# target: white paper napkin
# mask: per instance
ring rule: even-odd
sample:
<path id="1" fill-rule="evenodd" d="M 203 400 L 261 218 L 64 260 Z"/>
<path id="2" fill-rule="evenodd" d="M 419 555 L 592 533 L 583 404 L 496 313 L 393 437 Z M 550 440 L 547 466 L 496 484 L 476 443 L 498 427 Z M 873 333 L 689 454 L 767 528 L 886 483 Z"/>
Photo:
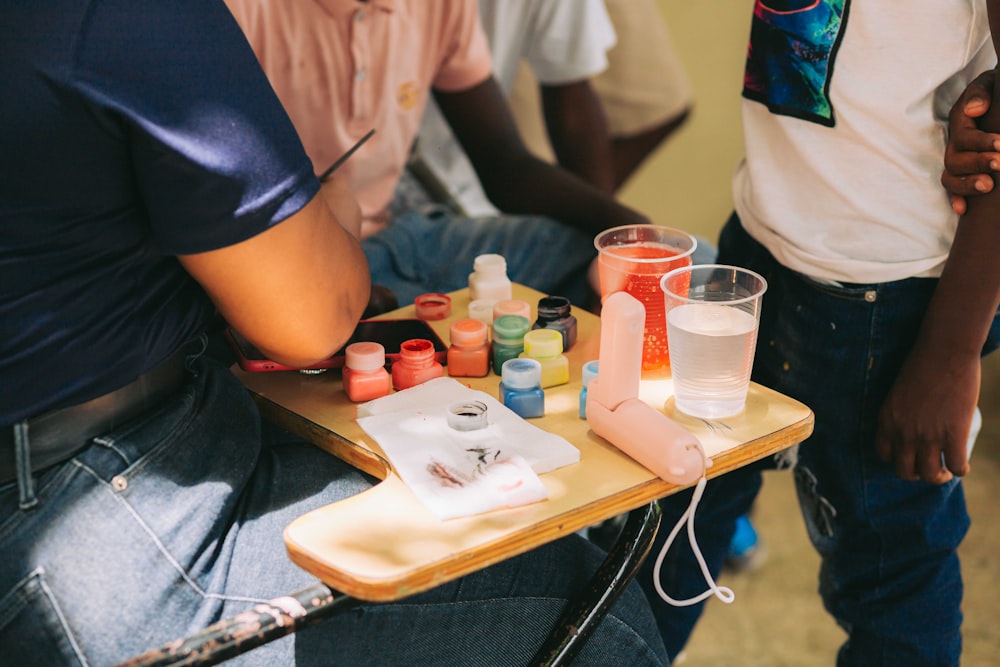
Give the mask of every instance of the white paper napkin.
<path id="1" fill-rule="evenodd" d="M 518 506 L 547 498 L 547 491 L 536 475 L 580 460 L 579 450 L 563 438 L 547 432 L 529 423 L 488 394 L 470 389 L 452 378 L 439 378 L 358 406 L 358 423 L 381 447 L 402 479 L 420 500 L 440 519 L 478 514 L 500 507 Z M 458 431 L 447 424 L 448 407 L 458 401 L 480 401 L 487 406 L 488 427 L 473 431 Z"/>

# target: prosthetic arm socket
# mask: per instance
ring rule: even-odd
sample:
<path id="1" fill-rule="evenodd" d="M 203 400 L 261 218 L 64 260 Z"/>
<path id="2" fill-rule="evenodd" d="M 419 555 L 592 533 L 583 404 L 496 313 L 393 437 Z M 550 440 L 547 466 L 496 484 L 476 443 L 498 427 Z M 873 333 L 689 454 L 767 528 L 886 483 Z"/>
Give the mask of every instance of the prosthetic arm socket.
<path id="1" fill-rule="evenodd" d="M 587 420 L 592 430 L 667 482 L 682 485 L 694 483 L 711 463 L 705 456 L 701 443 L 696 437 L 660 412 L 638 398 L 645 313 L 643 304 L 626 292 L 618 292 L 609 296 L 602 305 L 599 368 L 598 375 L 589 385 L 586 406 Z"/>

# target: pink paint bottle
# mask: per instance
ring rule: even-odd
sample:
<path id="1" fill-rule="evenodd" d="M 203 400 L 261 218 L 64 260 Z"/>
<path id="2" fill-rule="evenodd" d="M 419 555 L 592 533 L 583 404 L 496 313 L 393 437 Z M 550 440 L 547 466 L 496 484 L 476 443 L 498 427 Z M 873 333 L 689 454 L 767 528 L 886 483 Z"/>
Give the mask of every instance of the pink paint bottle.
<path id="1" fill-rule="evenodd" d="M 392 389 L 391 377 L 385 367 L 385 350 L 381 344 L 373 342 L 357 342 L 348 346 L 345 351 L 345 366 L 342 373 L 342 382 L 344 390 L 350 400 L 356 402 L 363 402 L 384 396 L 390 393 Z"/>
<path id="2" fill-rule="evenodd" d="M 435 358 L 435 351 L 433 343 L 429 340 L 423 339 L 411 339 L 401 343 L 399 357 L 392 365 L 391 375 L 393 387 L 397 390 L 403 390 L 444 375 L 444 368 Z"/>
<path id="3" fill-rule="evenodd" d="M 450 328 L 450 345 L 447 354 L 448 375 L 455 377 L 484 377 L 488 374 L 490 366 L 490 347 L 488 341 L 488 329 L 485 323 L 477 319 L 467 318 L 455 321 Z"/>

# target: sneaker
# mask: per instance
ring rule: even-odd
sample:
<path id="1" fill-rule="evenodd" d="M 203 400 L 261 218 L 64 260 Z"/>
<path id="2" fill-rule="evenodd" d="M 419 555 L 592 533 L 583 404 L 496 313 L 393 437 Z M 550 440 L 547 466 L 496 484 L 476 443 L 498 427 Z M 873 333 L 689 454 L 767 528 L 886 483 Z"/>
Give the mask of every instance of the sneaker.
<path id="1" fill-rule="evenodd" d="M 735 533 L 730 543 L 728 552 L 724 561 L 724 567 L 734 572 L 747 572 L 755 570 L 763 563 L 765 556 L 763 546 L 756 531 L 747 515 L 743 515 L 737 519 Z"/>

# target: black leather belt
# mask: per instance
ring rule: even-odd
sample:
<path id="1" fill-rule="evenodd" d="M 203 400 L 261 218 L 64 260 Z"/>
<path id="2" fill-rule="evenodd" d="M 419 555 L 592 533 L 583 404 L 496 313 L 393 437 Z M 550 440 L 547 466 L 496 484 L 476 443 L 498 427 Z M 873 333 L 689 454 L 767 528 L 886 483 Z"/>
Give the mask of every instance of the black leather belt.
<path id="1" fill-rule="evenodd" d="M 35 472 L 69 459 L 90 444 L 91 439 L 140 415 L 163 400 L 180 387 L 186 376 L 184 363 L 187 353 L 182 349 L 160 364 L 123 387 L 83 403 L 51 411 L 27 421 L 27 431 L 31 469 Z M 0 485 L 17 479 L 14 431 L 15 426 L 0 428 Z"/>

